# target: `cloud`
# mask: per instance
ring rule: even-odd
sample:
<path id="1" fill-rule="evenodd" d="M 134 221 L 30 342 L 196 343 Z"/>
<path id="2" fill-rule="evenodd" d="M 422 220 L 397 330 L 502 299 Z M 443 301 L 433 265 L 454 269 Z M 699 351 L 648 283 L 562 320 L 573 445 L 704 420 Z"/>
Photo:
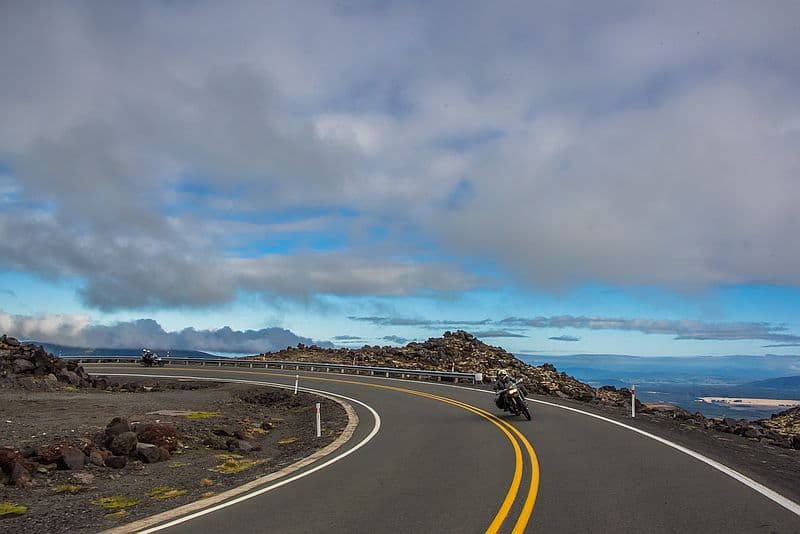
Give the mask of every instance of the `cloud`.
<path id="1" fill-rule="evenodd" d="M 394 335 L 388 335 L 390 336 L 385 336 L 382 338 L 384 341 L 388 341 L 399 345 L 403 345 L 407 344 L 410 340 L 406 338 Z"/>
<path id="2" fill-rule="evenodd" d="M 16 297 L 17 295 L 15 291 L 7 289 L 4 289 L 0 288 L 0 294 L 3 294 L 12 297 Z"/>
<path id="3" fill-rule="evenodd" d="M 565 315 L 560 316 L 528 318 L 509 317 L 497 322 L 502 325 L 537 328 L 572 328 L 596 330 L 611 330 L 634 331 L 650 334 L 674 335 L 676 340 L 762 340 L 791 342 L 800 340 L 800 336 L 783 332 L 787 331 L 786 327 L 760 322 L 743 322 L 711 323 L 689 320 L 662 320 L 591 317 L 580 317 Z"/>
<path id="4" fill-rule="evenodd" d="M 314 341 L 308 338 L 300 337 L 288 330 L 274 327 L 257 330 L 238 331 L 226 326 L 215 330 L 197 330 L 193 328 L 186 328 L 180 331 L 167 332 L 153 319 L 142 319 L 108 325 L 91 324 L 89 316 L 75 315 L 49 315 L 31 316 L 13 315 L 0 311 L 0 331 L 18 338 L 71 346 L 101 348 L 131 348 L 148 347 L 158 349 L 177 349 L 240 353 L 256 353 L 277 351 L 301 343 L 312 345 Z M 321 346 L 330 346 L 330 343 L 316 343 Z"/>
<path id="5" fill-rule="evenodd" d="M 473 335 L 478 338 L 524 338 L 528 336 L 518 333 L 510 332 L 506 330 L 487 330 L 483 331 L 479 331 L 473 332 Z"/>
<path id="6" fill-rule="evenodd" d="M 580 340 L 580 337 L 563 335 L 564 336 L 549 337 L 548 339 L 557 341 L 572 342 L 576 342 Z"/>
<path id="7" fill-rule="evenodd" d="M 420 318 L 399 317 L 377 316 L 347 316 L 350 320 L 369 323 L 378 326 L 403 326 L 420 327 L 432 329 L 465 328 L 476 326 L 483 326 L 493 323 L 490 319 L 466 321 L 452 320 L 435 320 Z"/>
<path id="8" fill-rule="evenodd" d="M 800 346 L 800 343 L 780 343 L 778 344 L 774 344 L 764 345 L 761 347 L 766 348 L 789 347 L 796 347 Z"/>
<path id="9" fill-rule="evenodd" d="M 80 1 L 67 3 L 7 2 L 0 7 L 0 64 L 7 83 L 0 84 L 0 233 L 10 242 L 0 267 L 81 282 L 84 301 L 100 309 L 215 306 L 242 291 L 300 299 L 316 294 L 405 296 L 456 292 L 496 282 L 471 276 L 468 266 L 489 264 L 508 281 L 554 290 L 590 282 L 618 286 L 656 286 L 688 291 L 711 286 L 758 283 L 800 287 L 799 225 L 800 103 L 797 96 L 796 31 L 800 5 L 658 6 L 611 2 L 595 6 L 465 3 L 455 18 L 446 4 L 317 4 L 138 2 L 113 7 Z M 288 224 L 241 225 L 304 209 L 351 213 L 352 222 L 310 216 L 307 228 L 335 233 L 338 246 L 316 242 L 313 250 L 276 256 L 268 246 L 305 226 Z"/>
<path id="10" fill-rule="evenodd" d="M 363 338 L 359 336 L 343 335 L 338 335 L 333 337 L 334 340 L 339 341 L 359 341 L 363 340 Z"/>

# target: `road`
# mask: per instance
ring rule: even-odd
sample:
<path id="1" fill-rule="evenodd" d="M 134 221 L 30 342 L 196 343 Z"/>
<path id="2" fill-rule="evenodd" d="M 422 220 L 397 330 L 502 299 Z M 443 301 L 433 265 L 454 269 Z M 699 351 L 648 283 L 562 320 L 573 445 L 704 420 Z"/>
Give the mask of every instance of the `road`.
<path id="1" fill-rule="evenodd" d="M 357 399 L 376 411 L 381 422 L 378 432 L 361 448 L 324 468 L 268 492 L 161 530 L 170 533 L 254 532 L 354 533 L 441 532 L 620 533 L 800 533 L 800 516 L 727 475 L 679 451 L 631 431 L 588 416 L 547 405 L 533 404 L 533 422 L 499 414 L 486 392 L 413 381 L 388 380 L 348 375 L 300 372 L 300 385 Z M 103 373 L 119 372 L 234 379 L 294 384 L 294 372 L 197 368 L 145 370 L 141 368 L 92 365 L 87 370 Z M 367 439 L 375 430 L 376 418 L 367 406 L 352 403 L 361 421 L 354 435 L 335 457 Z"/>

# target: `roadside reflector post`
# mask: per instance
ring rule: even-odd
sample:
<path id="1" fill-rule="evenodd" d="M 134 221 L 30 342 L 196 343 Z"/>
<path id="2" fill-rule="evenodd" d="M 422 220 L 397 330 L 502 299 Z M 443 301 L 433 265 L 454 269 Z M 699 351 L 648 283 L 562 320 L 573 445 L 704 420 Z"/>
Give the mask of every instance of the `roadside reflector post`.
<path id="1" fill-rule="evenodd" d="M 631 414 L 632 418 L 635 418 L 636 414 L 636 409 L 635 404 L 636 400 L 635 395 L 635 385 L 632 385 L 631 392 Z"/>
<path id="2" fill-rule="evenodd" d="M 295 396 L 298 392 L 299 376 L 299 374 L 298 373 L 296 376 L 294 391 Z"/>
<path id="3" fill-rule="evenodd" d="M 320 403 L 316 403 L 316 436 L 317 438 L 321 437 L 321 418 L 320 411 L 321 405 Z"/>

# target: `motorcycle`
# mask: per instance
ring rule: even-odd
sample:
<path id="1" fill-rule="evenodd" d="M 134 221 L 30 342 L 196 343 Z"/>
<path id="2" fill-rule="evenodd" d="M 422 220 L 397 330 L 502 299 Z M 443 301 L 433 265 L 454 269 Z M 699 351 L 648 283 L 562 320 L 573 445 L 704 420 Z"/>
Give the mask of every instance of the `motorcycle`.
<path id="1" fill-rule="evenodd" d="M 142 358 L 141 356 L 140 363 L 141 365 L 147 367 L 155 367 L 153 366 L 164 367 L 164 362 L 158 355 L 148 351 L 143 351 Z"/>
<path id="2" fill-rule="evenodd" d="M 513 415 L 523 415 L 529 421 L 532 419 L 526 400 L 519 390 L 519 386 L 523 381 L 522 377 L 507 388 L 498 392 L 498 395 L 506 394 L 506 405 Z"/>

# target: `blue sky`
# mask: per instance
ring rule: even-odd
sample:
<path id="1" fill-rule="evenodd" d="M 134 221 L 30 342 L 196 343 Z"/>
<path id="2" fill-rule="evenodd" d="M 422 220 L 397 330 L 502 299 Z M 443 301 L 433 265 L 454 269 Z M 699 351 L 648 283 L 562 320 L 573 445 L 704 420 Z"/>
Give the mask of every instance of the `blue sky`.
<path id="1" fill-rule="evenodd" d="M 0 116 L 0 330 L 21 337 L 69 344 L 182 343 L 209 350 L 276 350 L 289 340 L 328 342 L 344 346 L 405 343 L 461 327 L 511 351 L 536 354 L 608 353 L 646 355 L 800 354 L 800 209 L 800 66 L 796 55 L 798 7 L 790 3 L 651 3 L 645 2 L 460 4 L 404 2 L 275 3 L 143 2 L 111 8 L 100 1 L 4 4 L 0 9 Z"/>

